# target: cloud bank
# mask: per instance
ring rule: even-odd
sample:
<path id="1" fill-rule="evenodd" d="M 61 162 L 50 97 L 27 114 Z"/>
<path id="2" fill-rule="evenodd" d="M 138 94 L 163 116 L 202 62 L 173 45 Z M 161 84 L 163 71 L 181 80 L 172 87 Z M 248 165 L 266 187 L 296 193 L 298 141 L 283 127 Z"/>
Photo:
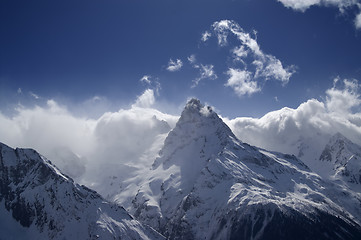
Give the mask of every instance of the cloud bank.
<path id="1" fill-rule="evenodd" d="M 143 167 L 149 167 L 155 157 L 166 134 L 176 123 L 178 116 L 165 114 L 151 107 L 155 104 L 154 91 L 148 88 L 135 101 L 129 109 L 121 109 L 116 112 L 106 112 L 101 117 L 94 119 L 78 117 L 63 106 L 52 100 L 48 100 L 43 107 L 37 106 L 33 108 L 17 107 L 15 115 L 11 117 L 0 113 L 0 141 L 12 147 L 34 148 L 48 158 L 67 174 L 79 181 L 88 185 L 92 185 L 101 192 L 100 186 L 105 182 L 109 185 L 112 176 L 117 176 L 120 182 L 122 177 L 126 177 Z"/>
<path id="2" fill-rule="evenodd" d="M 126 179 L 136 177 L 140 171 L 149 167 L 157 155 L 167 134 L 174 126 L 179 117 L 167 114 L 155 109 L 157 102 L 153 89 L 146 89 L 134 102 L 128 109 L 121 109 L 115 112 L 106 112 L 98 118 L 87 118 L 77 117 L 65 107 L 52 100 L 48 100 L 43 107 L 37 106 L 32 108 L 18 107 L 15 115 L 10 117 L 0 113 L 0 141 L 13 147 L 29 147 L 34 148 L 54 162 L 59 168 L 79 182 L 92 187 L 102 194 L 118 194 L 120 189 L 127 189 Z M 268 113 L 260 118 L 241 117 L 233 119 L 223 118 L 240 140 L 267 149 L 293 154 L 301 158 L 311 167 L 332 135 L 339 132 L 357 144 L 361 145 L 361 108 L 360 85 L 357 80 L 336 78 L 332 87 L 326 90 L 323 100 L 311 99 L 301 104 L 295 109 L 285 107 L 279 110 Z M 258 88 L 248 82 L 249 73 L 230 68 L 229 73 L 234 77 L 228 82 L 245 93 Z M 110 191 L 103 186 L 114 186 Z M 240 88 L 248 85 L 249 89 Z"/>
<path id="3" fill-rule="evenodd" d="M 238 138 L 245 142 L 264 148 L 277 151 L 293 154 L 299 157 L 312 167 L 314 156 L 318 157 L 331 136 L 338 132 L 344 135 L 355 143 L 361 145 L 361 115 L 360 111 L 361 99 L 359 93 L 360 86 L 357 80 L 346 80 L 335 79 L 334 86 L 325 92 L 326 96 L 324 101 L 313 99 L 308 100 L 295 109 L 285 107 L 279 110 L 268 113 L 260 118 L 248 118 L 244 117 L 236 118 L 231 120 L 225 119 L 227 123 L 234 132 Z"/>

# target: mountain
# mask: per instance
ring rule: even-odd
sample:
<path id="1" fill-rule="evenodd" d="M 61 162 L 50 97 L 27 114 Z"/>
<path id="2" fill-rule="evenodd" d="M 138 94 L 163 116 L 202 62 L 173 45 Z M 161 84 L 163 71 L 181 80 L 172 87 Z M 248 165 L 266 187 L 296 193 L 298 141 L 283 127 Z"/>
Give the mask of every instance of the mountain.
<path id="1" fill-rule="evenodd" d="M 341 179 L 350 184 L 355 185 L 359 185 L 361 190 L 361 146 L 355 144 L 341 134 L 338 133 L 331 137 L 331 138 L 320 155 L 319 160 L 322 164 L 323 168 L 328 171 L 328 175 L 335 179 Z"/>
<path id="2" fill-rule="evenodd" d="M 163 239 L 163 237 L 152 229 L 140 223 L 127 213 L 125 209 L 115 204 L 107 202 L 97 193 L 85 187 L 75 184 L 72 179 L 62 173 L 49 161 L 32 149 L 13 149 L 0 143 L 0 239 L 108 239 Z"/>
<path id="3" fill-rule="evenodd" d="M 295 156 L 268 151 L 254 147 L 240 141 L 210 107 L 204 106 L 196 99 L 192 99 L 187 104 L 175 128 L 170 132 L 158 157 L 154 162 L 146 180 L 141 184 L 130 208 L 131 213 L 140 221 L 150 225 L 170 239 L 361 239 L 361 208 L 361 197 L 352 193 L 345 192 L 343 188 L 325 180 L 313 172 Z"/>

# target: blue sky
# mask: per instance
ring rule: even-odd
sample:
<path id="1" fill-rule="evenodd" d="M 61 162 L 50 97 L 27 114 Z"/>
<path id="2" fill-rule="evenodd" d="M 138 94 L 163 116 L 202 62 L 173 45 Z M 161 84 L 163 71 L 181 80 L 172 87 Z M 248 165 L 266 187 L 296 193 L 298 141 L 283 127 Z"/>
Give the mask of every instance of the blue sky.
<path id="1" fill-rule="evenodd" d="M 315 6 L 300 5 L 298 0 L 200 0 L 74 1 L 5 1 L 0 2 L 0 112 L 9 113 L 19 104 L 30 107 L 45 104 L 47 100 L 52 99 L 85 116 L 90 113 L 76 106 L 97 107 L 99 116 L 106 111 L 113 111 L 129 106 L 148 89 L 152 89 L 158 109 L 177 115 L 188 97 L 196 97 L 212 105 L 224 116 L 232 118 L 239 116 L 259 117 L 269 112 L 286 106 L 294 108 L 311 98 L 325 99 L 325 91 L 333 86 L 335 77 L 361 80 L 361 31 L 356 19 L 360 12 L 360 1 L 315 1 Z M 217 32 L 215 28 L 223 19 L 237 27 L 237 33 L 231 31 L 230 27 Z M 238 37 L 245 36 L 256 43 L 262 54 L 257 53 Z M 245 54 L 237 60 L 234 51 L 242 46 Z M 227 35 L 226 43 L 220 43 L 217 38 L 222 35 Z M 282 67 L 274 70 L 274 63 L 280 63 Z M 263 67 L 256 66 L 255 61 L 261 62 Z M 252 89 L 244 90 L 246 85 Z"/>

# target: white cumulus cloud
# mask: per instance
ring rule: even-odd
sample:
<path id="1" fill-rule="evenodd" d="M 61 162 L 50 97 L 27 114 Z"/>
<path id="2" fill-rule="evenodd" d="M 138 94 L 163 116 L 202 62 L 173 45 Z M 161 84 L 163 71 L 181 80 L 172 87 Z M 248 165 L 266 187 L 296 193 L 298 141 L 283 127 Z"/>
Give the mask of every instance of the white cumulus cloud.
<path id="1" fill-rule="evenodd" d="M 252 81 L 252 73 L 244 70 L 234 69 L 230 68 L 227 73 L 230 77 L 225 85 L 233 88 L 237 95 L 241 96 L 246 95 L 250 95 L 256 92 L 260 91 L 260 89 L 257 85 L 257 81 Z"/>
<path id="2" fill-rule="evenodd" d="M 338 89 L 336 86 L 339 81 L 341 81 L 337 77 L 334 82 L 334 86 L 326 91 L 327 96 L 326 99 L 326 106 L 329 111 L 340 114 L 345 115 L 349 114 L 352 110 L 352 108 L 360 105 L 361 103 L 360 95 L 358 93 L 360 86 L 357 80 L 352 80 L 344 79 L 343 81 L 344 89 Z"/>
<path id="3" fill-rule="evenodd" d="M 114 175 L 121 180 L 122 176 L 126 177 L 135 174 L 135 170 L 145 167 L 149 167 L 160 149 L 166 133 L 174 126 L 179 116 L 168 115 L 149 107 L 149 100 L 143 100 L 153 93 L 146 90 L 129 109 L 121 109 L 116 112 L 106 112 L 98 118 L 88 118 L 80 117 L 69 111 L 67 107 L 59 104 L 53 100 L 48 100 L 43 107 L 37 106 L 30 108 L 19 107 L 13 116 L 7 116 L 0 112 L 0 141 L 13 147 L 19 147 L 34 148 L 49 159 L 62 170 L 82 183 L 95 186 L 101 193 L 103 186 L 109 186 L 109 182 Z"/>
<path id="4" fill-rule="evenodd" d="M 326 91 L 326 100 L 322 101 L 315 99 L 311 99 L 301 104 L 295 109 L 288 108 L 286 107 L 276 111 L 270 112 L 260 118 L 241 117 L 230 120 L 225 120 L 234 132 L 242 141 L 267 149 L 293 154 L 299 157 L 312 167 L 315 162 L 315 158 L 319 157 L 323 149 L 331 136 L 338 132 L 361 146 L 361 115 L 359 110 L 354 113 L 354 109 L 360 106 L 361 102 L 360 96 L 358 92 L 359 86 L 357 80 L 343 80 L 338 87 L 334 86 Z"/>
<path id="5" fill-rule="evenodd" d="M 342 10 L 345 8 L 355 5 L 360 1 L 356 0 L 277 0 L 280 2 L 286 7 L 292 8 L 292 9 L 300 11 L 304 11 L 308 9 L 309 7 L 318 5 L 319 6 L 335 6 L 339 8 Z"/>
<path id="6" fill-rule="evenodd" d="M 305 11 L 312 6 L 322 6 L 327 7 L 331 6 L 339 8 L 339 12 L 343 13 L 347 11 L 351 8 L 353 7 L 357 7 L 361 10 L 361 4 L 359 0 L 277 0 L 282 3 L 285 7 L 294 9 L 294 10 L 303 12 Z M 361 26 L 361 19 L 360 14 L 356 16 L 355 21 L 355 26 L 358 30 Z"/>

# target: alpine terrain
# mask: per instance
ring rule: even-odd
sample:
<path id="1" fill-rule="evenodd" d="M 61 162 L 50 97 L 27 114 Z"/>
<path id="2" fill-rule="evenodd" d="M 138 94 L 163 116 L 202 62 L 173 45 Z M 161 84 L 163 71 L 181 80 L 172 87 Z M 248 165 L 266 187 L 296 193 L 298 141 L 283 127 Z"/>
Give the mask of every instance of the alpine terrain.
<path id="1" fill-rule="evenodd" d="M 140 221 L 153 227 L 170 239 L 361 239 L 361 198 L 360 193 L 353 191 L 347 186 L 325 179 L 313 172 L 301 161 L 294 156 L 265 150 L 251 146 L 238 140 L 229 128 L 210 107 L 204 106 L 196 99 L 192 99 L 187 104 L 175 128 L 168 134 L 163 147 L 136 194 L 129 208 L 132 214 Z M 360 160 L 358 156 L 351 158 L 345 153 L 346 161 L 334 159 L 340 150 L 326 152 L 324 161 L 340 162 L 335 173 L 341 172 L 355 181 L 359 181 L 358 175 L 346 167 Z"/>
<path id="2" fill-rule="evenodd" d="M 325 147 L 319 158 L 319 166 L 318 171 L 326 176 L 328 176 L 332 179 L 346 182 L 350 187 L 355 189 L 361 192 L 361 146 L 355 144 L 341 134 L 338 133 L 331 137 L 328 144 Z"/>
<path id="3" fill-rule="evenodd" d="M 164 239 L 161 235 L 149 227 L 143 225 L 127 213 L 125 209 L 115 204 L 108 202 L 95 192 L 85 187 L 75 184 L 72 179 L 63 174 L 46 159 L 35 151 L 30 149 L 13 149 L 0 143 L 0 239 L 6 240 L 13 239 Z"/>

